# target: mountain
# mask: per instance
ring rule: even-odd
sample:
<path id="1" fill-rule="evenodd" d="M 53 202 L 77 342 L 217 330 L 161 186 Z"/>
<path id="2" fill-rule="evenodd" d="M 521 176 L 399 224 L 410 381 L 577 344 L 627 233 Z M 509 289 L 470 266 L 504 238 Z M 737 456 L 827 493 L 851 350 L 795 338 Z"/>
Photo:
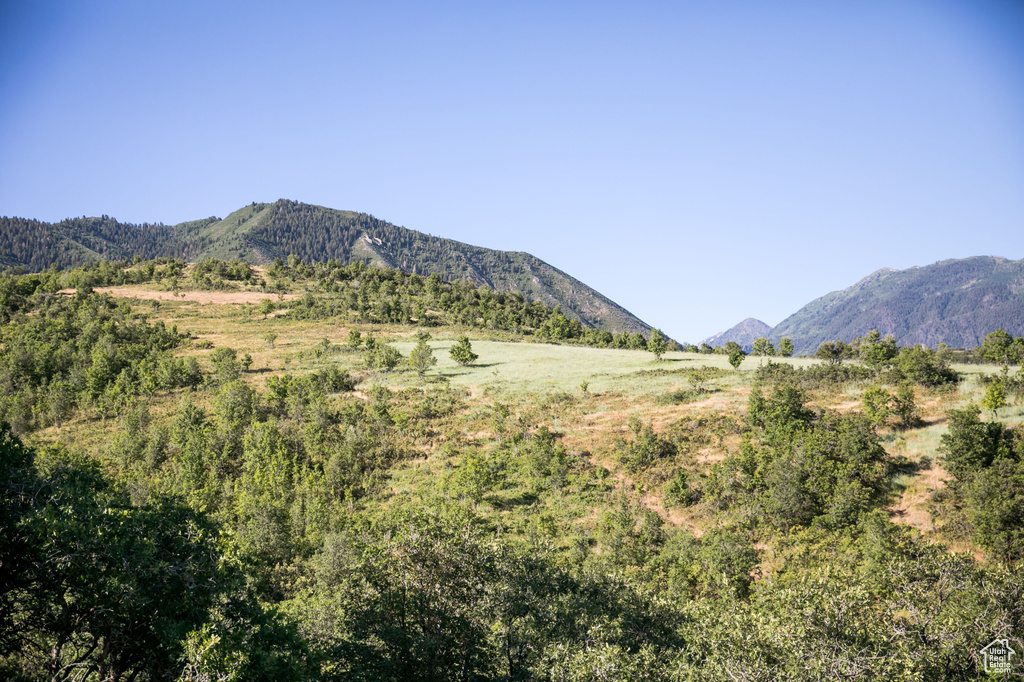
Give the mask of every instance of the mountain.
<path id="1" fill-rule="evenodd" d="M 772 330 L 770 326 L 763 322 L 754 318 L 747 318 L 729 329 L 706 339 L 702 342 L 712 346 L 720 346 L 729 341 L 733 341 L 739 344 L 745 349 L 749 351 L 756 339 L 762 337 L 767 338 Z"/>
<path id="2" fill-rule="evenodd" d="M 202 230 L 218 220 L 213 218 L 168 226 L 161 224 L 137 224 L 121 223 L 105 215 L 101 217 L 70 218 L 55 224 L 28 219 L 0 217 L 0 266 L 11 267 L 18 266 L 30 271 L 39 271 L 52 265 L 62 269 L 97 260 L 123 260 L 138 255 L 144 258 L 177 257 L 191 260 L 201 250 L 203 242 L 199 235 Z"/>
<path id="3" fill-rule="evenodd" d="M 977 346 L 988 332 L 1001 328 L 1017 336 L 1024 335 L 1024 260 L 1015 261 L 996 257 L 975 257 L 940 261 L 931 265 L 903 270 L 880 269 L 846 289 L 830 293 L 811 302 L 773 328 L 770 337 L 776 344 L 781 337 L 790 337 L 798 354 L 812 353 L 821 342 L 829 340 L 849 341 L 876 328 L 884 335 L 892 334 L 900 345 L 921 344 L 935 346 L 942 341 L 955 348 L 969 348 Z"/>
<path id="4" fill-rule="evenodd" d="M 252 203 L 221 219 L 211 218 L 174 225 L 121 223 L 109 217 L 68 219 L 55 224 L 19 218 L 0 218 L 0 266 L 18 266 L 37 271 L 53 265 L 62 268 L 100 259 L 175 257 L 195 261 L 208 257 L 243 260 L 261 265 L 293 254 L 310 263 L 334 259 L 345 265 L 356 260 L 424 275 L 436 274 L 449 281 L 464 279 L 500 291 L 519 291 L 529 300 L 561 307 L 564 314 L 594 328 L 650 334 L 651 327 L 614 302 L 568 274 L 527 253 L 492 250 L 425 234 L 394 225 L 366 214 L 282 200 L 270 204 Z"/>

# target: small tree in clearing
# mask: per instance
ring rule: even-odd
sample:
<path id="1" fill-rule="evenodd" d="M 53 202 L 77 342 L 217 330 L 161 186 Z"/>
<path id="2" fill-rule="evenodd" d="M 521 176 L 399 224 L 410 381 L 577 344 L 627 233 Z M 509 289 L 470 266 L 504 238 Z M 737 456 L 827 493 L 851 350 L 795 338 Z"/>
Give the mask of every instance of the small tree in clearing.
<path id="1" fill-rule="evenodd" d="M 478 359 L 478 355 L 473 353 L 470 341 L 466 335 L 458 339 L 457 343 L 452 346 L 449 353 L 452 360 L 462 366 L 466 366 L 470 365 Z"/>
<path id="2" fill-rule="evenodd" d="M 913 385 L 910 382 L 906 381 L 900 384 L 898 388 L 897 393 L 892 403 L 892 410 L 898 419 L 900 428 L 907 429 L 914 427 L 920 423 L 920 416 L 917 409 Z"/>
<path id="3" fill-rule="evenodd" d="M 409 358 L 409 364 L 411 368 L 415 370 L 421 378 L 428 369 L 436 363 L 437 359 L 433 356 L 433 352 L 431 348 L 427 343 L 427 339 L 421 337 L 411 352 Z"/>
<path id="4" fill-rule="evenodd" d="M 275 310 L 275 306 L 272 300 L 268 299 L 263 299 L 260 303 L 258 308 L 258 312 L 262 314 L 264 321 L 269 314 Z"/>
<path id="5" fill-rule="evenodd" d="M 400 352 L 388 343 L 374 343 L 374 346 L 368 348 L 366 355 L 366 362 L 368 367 L 389 372 L 395 368 L 402 359 Z"/>
<path id="6" fill-rule="evenodd" d="M 753 354 L 762 357 L 775 355 L 776 350 L 769 340 L 760 336 L 753 342 Z"/>
<path id="7" fill-rule="evenodd" d="M 1001 381 L 997 380 L 989 384 L 985 394 L 981 401 L 982 407 L 992 411 L 994 418 L 998 410 L 1006 405 L 1006 395 Z"/>
<path id="8" fill-rule="evenodd" d="M 646 348 L 655 355 L 657 360 L 660 361 L 662 356 L 668 349 L 668 341 L 666 336 L 658 329 L 653 329 Z"/>
<path id="9" fill-rule="evenodd" d="M 737 343 L 733 341 L 728 341 L 724 347 L 728 355 L 728 361 L 736 370 L 742 362 L 746 355 L 741 346 Z"/>
<path id="10" fill-rule="evenodd" d="M 791 340 L 787 337 L 784 337 L 780 339 L 778 347 L 778 355 L 785 357 L 791 357 L 794 351 L 794 347 Z"/>

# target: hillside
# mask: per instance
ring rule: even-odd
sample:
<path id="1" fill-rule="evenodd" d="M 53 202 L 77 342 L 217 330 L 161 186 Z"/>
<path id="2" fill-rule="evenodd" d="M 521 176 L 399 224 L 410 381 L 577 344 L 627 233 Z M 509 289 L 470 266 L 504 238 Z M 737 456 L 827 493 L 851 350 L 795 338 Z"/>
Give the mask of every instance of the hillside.
<path id="1" fill-rule="evenodd" d="M 144 258 L 173 257 L 192 259 L 202 247 L 203 243 L 200 232 L 218 219 L 210 218 L 169 226 L 161 224 L 138 224 L 122 223 L 106 215 L 99 217 L 70 218 L 54 224 L 29 219 L 0 217 L 0 266 L 19 266 L 30 271 L 39 271 L 52 265 L 62 269 L 97 260 L 123 260 L 138 256 Z"/>
<path id="2" fill-rule="evenodd" d="M 829 340 L 849 341 L 876 328 L 884 335 L 892 334 L 900 345 L 922 344 L 935 347 L 942 341 L 955 348 L 971 348 L 978 345 L 988 332 L 1001 328 L 1017 336 L 1024 334 L 1024 261 L 1014 261 L 996 257 L 942 260 L 931 265 L 899 271 L 888 269 L 879 270 L 846 289 L 828 294 L 811 302 L 772 329 L 771 338 L 774 342 L 785 336 L 792 338 L 797 354 L 813 352 L 821 342 Z"/>
<path id="3" fill-rule="evenodd" d="M 448 281 L 466 279 L 501 292 L 520 291 L 528 300 L 561 307 L 564 314 L 589 326 L 614 332 L 649 333 L 651 327 L 608 298 L 568 274 L 527 253 L 491 250 L 402 228 L 366 214 L 331 209 L 284 200 L 269 204 L 250 204 L 220 220 L 213 218 L 173 226 L 123 224 L 107 217 L 72 219 L 54 225 L 17 218 L 0 218 L 0 264 L 38 271 L 52 264 L 62 268 L 100 259 L 150 258 L 172 256 L 195 261 L 209 256 L 264 264 L 293 254 L 307 262 L 323 262 L 333 259 L 345 265 L 356 260 L 424 275 L 436 274 Z"/>
<path id="4" fill-rule="evenodd" d="M 763 322 L 754 318 L 747 318 L 729 329 L 707 338 L 701 342 L 714 347 L 723 345 L 727 342 L 733 341 L 741 345 L 748 352 L 757 338 L 767 337 L 772 330 L 770 326 Z"/>
<path id="5" fill-rule="evenodd" d="M 81 675 L 81 679 L 192 680 L 629 680 L 978 679 L 977 653 L 1000 632 L 1018 649 L 1024 644 L 1024 547 L 1015 510 L 1024 505 L 1024 405 L 1005 405 L 983 420 L 975 404 L 1000 371 L 993 365 L 961 366 L 933 381 L 942 354 L 903 347 L 890 368 L 794 358 L 748 360 L 733 368 L 724 355 L 670 352 L 661 359 L 630 347 L 563 345 L 515 329 L 564 327 L 550 308 L 472 285 L 362 264 L 274 264 L 259 273 L 232 262 L 161 260 L 18 275 L 0 272 L 0 559 L 5 570 L 0 602 L 1 680 L 68 679 L 50 672 L 82 665 L 118 673 Z M 1001 378 L 1011 395 L 1024 392 L 1024 371 Z M 1001 443 L 1001 458 L 987 457 L 990 442 Z M 469 360 L 451 350 L 471 343 Z"/>

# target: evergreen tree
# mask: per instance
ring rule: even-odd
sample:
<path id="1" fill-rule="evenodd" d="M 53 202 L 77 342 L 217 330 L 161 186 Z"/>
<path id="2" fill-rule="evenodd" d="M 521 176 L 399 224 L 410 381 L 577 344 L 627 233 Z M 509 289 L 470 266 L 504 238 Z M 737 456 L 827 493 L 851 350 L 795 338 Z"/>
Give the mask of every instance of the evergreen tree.
<path id="1" fill-rule="evenodd" d="M 470 341 L 467 336 L 463 336 L 458 339 L 456 344 L 452 346 L 449 353 L 452 360 L 462 366 L 466 366 L 470 365 L 478 359 L 478 355 L 473 353 Z"/>
<path id="2" fill-rule="evenodd" d="M 433 352 L 427 341 L 430 335 L 425 335 L 427 338 L 421 337 L 411 352 L 409 358 L 409 365 L 422 377 L 429 368 L 437 363 L 437 359 L 433 356 Z"/>

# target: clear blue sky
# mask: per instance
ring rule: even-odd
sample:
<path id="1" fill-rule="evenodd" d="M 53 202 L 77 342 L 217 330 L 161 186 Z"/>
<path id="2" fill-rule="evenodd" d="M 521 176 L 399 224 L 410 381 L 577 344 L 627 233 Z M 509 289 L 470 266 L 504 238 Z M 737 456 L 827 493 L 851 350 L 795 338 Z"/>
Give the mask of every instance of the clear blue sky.
<path id="1" fill-rule="evenodd" d="M 1024 258 L 1024 2 L 930 0 L 815 2 L 518 2 L 431 3 L 0 2 L 0 213 L 54 221 L 70 216 L 107 214 L 125 221 L 173 222 L 228 213 L 246 203 L 284 198 L 373 214 L 399 225 L 492 248 L 528 251 L 579 278 L 679 340 L 697 341 L 751 315 L 774 325 L 811 299 L 851 284 L 881 266 L 901 268 L 972 254 Z"/>

